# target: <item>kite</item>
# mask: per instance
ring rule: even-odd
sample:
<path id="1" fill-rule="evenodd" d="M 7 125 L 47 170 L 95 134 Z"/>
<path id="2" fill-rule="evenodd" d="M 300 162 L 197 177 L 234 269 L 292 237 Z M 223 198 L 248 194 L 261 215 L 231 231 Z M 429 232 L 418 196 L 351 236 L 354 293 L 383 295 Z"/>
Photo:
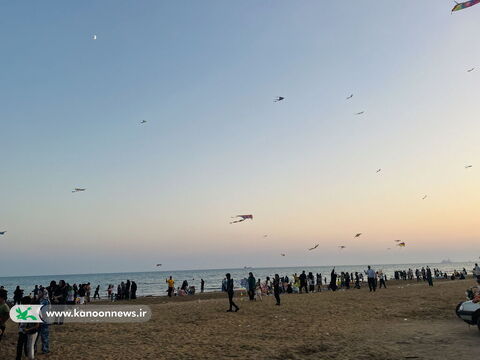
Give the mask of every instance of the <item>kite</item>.
<path id="1" fill-rule="evenodd" d="M 467 165 L 466 164 L 465 169 L 471 168 L 474 166 L 472 165 Z"/>
<path id="2" fill-rule="evenodd" d="M 475 67 L 472 68 L 467 70 L 468 73 L 469 71 L 469 73 L 473 71 L 474 69 L 475 71 Z"/>
<path id="3" fill-rule="evenodd" d="M 405 247 L 406 245 L 406 243 L 405 242 L 401 242 L 396 245 L 400 247 Z"/>
<path id="4" fill-rule="evenodd" d="M 364 114 L 365 111 L 361 111 L 355 114 L 356 115 L 360 115 Z"/>
<path id="5" fill-rule="evenodd" d="M 274 102 L 278 102 L 284 100 L 285 98 L 281 96 L 279 96 L 275 98 L 274 101 Z"/>
<path id="6" fill-rule="evenodd" d="M 83 188 L 74 188 L 76 189 L 72 190 L 72 193 L 79 192 L 83 192 L 87 189 Z"/>
<path id="7" fill-rule="evenodd" d="M 401 242 L 401 240 L 394 240 L 394 242 L 398 242 L 397 243 Z"/>
<path id="8" fill-rule="evenodd" d="M 314 247 L 307 249 L 310 251 L 316 249 L 319 245 L 320 244 L 316 244 Z"/>
<path id="9" fill-rule="evenodd" d="M 391 250 L 391 248 L 387 248 L 387 250 Z"/>
<path id="10" fill-rule="evenodd" d="M 162 266 L 162 264 L 156 264 L 156 267 Z"/>
<path id="11" fill-rule="evenodd" d="M 1 233 L 0 231 L 0 235 L 5 235 L 6 231 L 2 231 Z"/>
<path id="12" fill-rule="evenodd" d="M 383 169 L 380 168 L 378 169 L 377 169 L 376 173 L 378 173 Z"/>
<path id="13" fill-rule="evenodd" d="M 94 34 L 92 37 L 93 40 L 96 40 L 97 38 L 96 34 L 95 36 Z"/>
<path id="14" fill-rule="evenodd" d="M 267 238 L 269 236 L 266 234 L 262 236 L 265 238 Z"/>
<path id="15" fill-rule="evenodd" d="M 341 249 L 343 249 L 347 247 L 343 245 L 342 245 L 341 246 L 337 246 Z"/>
<path id="16" fill-rule="evenodd" d="M 231 218 L 241 218 L 241 219 L 234 221 L 230 222 L 230 224 L 232 224 L 242 222 L 248 219 L 254 220 L 253 219 L 253 215 L 249 214 L 251 215 L 238 215 Z"/>
<path id="17" fill-rule="evenodd" d="M 358 233 L 353 237 L 357 238 L 361 236 L 362 234 L 363 233 Z"/>
<path id="18" fill-rule="evenodd" d="M 140 124 L 144 124 L 148 122 L 146 120 L 142 120 L 140 123 Z"/>
<path id="19" fill-rule="evenodd" d="M 469 7 L 473 6 L 479 3 L 480 3 L 480 0 L 469 0 L 471 1 L 467 1 L 460 3 L 456 3 L 456 4 L 451 11 L 453 12 L 456 11 L 462 10 Z"/>
<path id="20" fill-rule="evenodd" d="M 427 197 L 427 195 L 424 195 L 422 198 L 422 200 L 425 200 Z"/>
<path id="21" fill-rule="evenodd" d="M 352 98 L 353 96 L 353 94 L 352 94 L 345 99 L 348 100 Z"/>
<path id="22" fill-rule="evenodd" d="M 279 254 L 284 257 L 285 256 L 287 255 L 284 253 Z"/>

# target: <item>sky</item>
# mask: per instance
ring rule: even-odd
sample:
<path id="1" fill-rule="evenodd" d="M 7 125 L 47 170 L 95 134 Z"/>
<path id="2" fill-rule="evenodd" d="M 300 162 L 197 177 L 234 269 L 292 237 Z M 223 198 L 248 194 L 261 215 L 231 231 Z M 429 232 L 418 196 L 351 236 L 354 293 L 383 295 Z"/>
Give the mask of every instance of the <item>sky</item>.
<path id="1" fill-rule="evenodd" d="M 0 1 L 0 232 L 0 275 L 5 276 L 154 270 L 154 264 L 163 263 L 163 270 L 274 266 L 431 262 L 472 260 L 480 257 L 480 152 L 478 110 L 478 90 L 480 75 L 480 46 L 475 36 L 480 28 L 480 5 L 451 14 L 452 1 L 328 1 L 249 0 L 161 1 L 90 0 L 74 1 Z M 254 219 L 231 225 L 231 216 L 253 213 Z M 406 241 L 406 248 L 395 247 L 395 239 Z M 70 192 L 76 186 L 88 189 L 80 194 Z M 273 102 L 276 96 L 286 97 L 282 102 Z M 306 250 L 316 244 L 321 244 L 314 252 Z"/>

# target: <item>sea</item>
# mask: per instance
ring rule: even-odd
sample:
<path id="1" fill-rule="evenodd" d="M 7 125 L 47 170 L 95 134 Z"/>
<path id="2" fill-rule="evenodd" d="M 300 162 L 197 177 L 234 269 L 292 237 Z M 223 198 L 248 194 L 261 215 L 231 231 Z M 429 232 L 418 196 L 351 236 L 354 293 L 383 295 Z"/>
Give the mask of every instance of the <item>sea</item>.
<path id="1" fill-rule="evenodd" d="M 205 292 L 219 291 L 226 273 L 230 273 L 235 281 L 235 286 L 241 287 L 240 281 L 248 276 L 249 271 L 253 273 L 255 277 L 265 280 L 267 276 L 271 278 L 276 274 L 290 277 L 295 273 L 299 274 L 304 270 L 313 274 L 320 273 L 330 281 L 330 276 L 333 266 L 302 266 L 298 267 L 284 267 L 221 269 L 197 270 L 163 271 L 85 274 L 47 275 L 11 277 L 0 277 L 0 286 L 4 286 L 9 291 L 9 297 L 13 297 L 13 292 L 17 285 L 24 290 L 25 295 L 31 293 L 36 285 L 48 286 L 52 280 L 58 281 L 63 280 L 70 284 L 90 283 L 93 289 L 100 284 L 100 296 L 105 298 L 107 288 L 109 284 L 117 285 L 128 279 L 137 283 L 137 296 L 165 296 L 167 289 L 166 278 L 172 276 L 175 281 L 176 287 L 181 286 L 183 281 L 187 280 L 189 286 L 194 285 L 199 291 L 201 278 L 205 281 Z M 442 263 L 392 264 L 384 264 L 372 265 L 373 269 L 377 271 L 382 270 L 389 278 L 393 278 L 395 271 L 413 269 L 420 269 L 428 265 L 432 269 L 436 268 L 443 272 L 450 274 L 455 270 L 459 271 L 465 268 L 470 273 L 474 266 L 474 262 L 444 262 Z M 334 267 L 338 274 L 343 271 L 354 272 L 362 272 L 367 269 L 367 265 L 343 265 Z"/>

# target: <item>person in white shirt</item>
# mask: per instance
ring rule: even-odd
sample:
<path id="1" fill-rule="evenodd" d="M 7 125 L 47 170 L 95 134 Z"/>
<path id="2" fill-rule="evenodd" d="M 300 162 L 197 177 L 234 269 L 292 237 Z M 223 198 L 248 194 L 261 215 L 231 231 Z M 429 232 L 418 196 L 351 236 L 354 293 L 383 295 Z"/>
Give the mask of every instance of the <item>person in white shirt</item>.
<path id="1" fill-rule="evenodd" d="M 372 266 L 368 266 L 368 270 L 366 271 L 365 272 L 368 278 L 368 284 L 370 292 L 375 292 L 376 290 L 376 272 L 370 267 Z"/>
<path id="2" fill-rule="evenodd" d="M 476 280 L 480 280 L 480 267 L 476 262 L 475 264 L 475 269 L 474 267 L 473 272 L 474 276 L 478 279 Z"/>

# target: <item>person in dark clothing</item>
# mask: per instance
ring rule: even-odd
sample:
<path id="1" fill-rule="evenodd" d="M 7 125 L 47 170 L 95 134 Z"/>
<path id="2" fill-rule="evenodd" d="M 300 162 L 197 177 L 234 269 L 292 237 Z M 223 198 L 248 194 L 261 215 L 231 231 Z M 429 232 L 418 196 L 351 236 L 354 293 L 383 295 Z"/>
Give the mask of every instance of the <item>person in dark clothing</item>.
<path id="1" fill-rule="evenodd" d="M 201 282 L 201 293 L 205 292 L 204 291 L 204 288 L 205 282 L 202 277 Z"/>
<path id="2" fill-rule="evenodd" d="M 355 272 L 355 287 L 356 289 L 360 289 L 360 278 L 358 272 Z"/>
<path id="3" fill-rule="evenodd" d="M 95 290 L 94 295 L 93 299 L 94 298 L 95 300 L 98 296 L 98 299 L 100 299 L 99 291 L 100 287 L 100 285 L 98 285 Z"/>
<path id="4" fill-rule="evenodd" d="M 132 281 L 131 284 L 131 297 L 129 297 L 133 300 L 136 299 L 137 285 L 135 281 Z"/>
<path id="5" fill-rule="evenodd" d="M 34 359 L 34 351 L 36 339 L 38 335 L 39 323 L 20 323 L 19 328 L 17 345 L 16 354 L 16 360 L 22 360 L 22 355 L 24 352 L 28 359 Z M 28 295 L 19 300 L 21 304 L 27 305 L 31 305 L 31 299 Z"/>
<path id="6" fill-rule="evenodd" d="M 350 289 L 350 276 L 348 272 L 346 272 L 345 275 L 345 285 L 346 289 Z"/>
<path id="7" fill-rule="evenodd" d="M 280 306 L 280 279 L 278 274 L 275 274 L 275 276 L 273 280 L 273 284 L 274 294 L 276 301 L 276 305 L 279 306 Z"/>
<path id="8" fill-rule="evenodd" d="M 336 291 L 337 289 L 337 275 L 335 271 L 335 268 L 333 268 L 331 274 L 331 279 L 330 284 L 329 286 L 332 291 Z"/>
<path id="9" fill-rule="evenodd" d="M 426 278 L 428 282 L 429 286 L 433 286 L 433 281 L 431 269 L 427 266 L 426 273 Z"/>
<path id="10" fill-rule="evenodd" d="M 14 298 L 14 304 L 20 304 L 23 297 L 24 290 L 20 289 L 20 288 L 18 285 L 14 291 L 14 295 L 13 300 Z"/>
<path id="11" fill-rule="evenodd" d="M 232 278 L 231 280 L 231 276 L 230 273 L 227 273 L 226 276 L 226 291 L 228 295 L 229 303 L 229 310 L 227 310 L 227 312 L 231 312 L 233 311 L 232 307 L 234 307 L 236 313 L 239 309 L 239 307 L 233 302 L 234 290 L 234 283 Z"/>
<path id="12" fill-rule="evenodd" d="M 131 284 L 130 280 L 127 279 L 125 287 L 125 299 L 128 300 L 130 299 L 130 290 Z"/>
<path id="13" fill-rule="evenodd" d="M 249 272 L 248 283 L 248 293 L 250 301 L 256 300 L 255 299 L 256 281 L 255 277 L 254 277 L 252 272 Z"/>
<path id="14" fill-rule="evenodd" d="M 302 293 L 302 289 L 304 288 L 306 293 L 308 293 L 307 282 L 307 277 L 305 271 L 302 271 L 302 273 L 299 277 L 300 283 L 299 293 Z"/>

